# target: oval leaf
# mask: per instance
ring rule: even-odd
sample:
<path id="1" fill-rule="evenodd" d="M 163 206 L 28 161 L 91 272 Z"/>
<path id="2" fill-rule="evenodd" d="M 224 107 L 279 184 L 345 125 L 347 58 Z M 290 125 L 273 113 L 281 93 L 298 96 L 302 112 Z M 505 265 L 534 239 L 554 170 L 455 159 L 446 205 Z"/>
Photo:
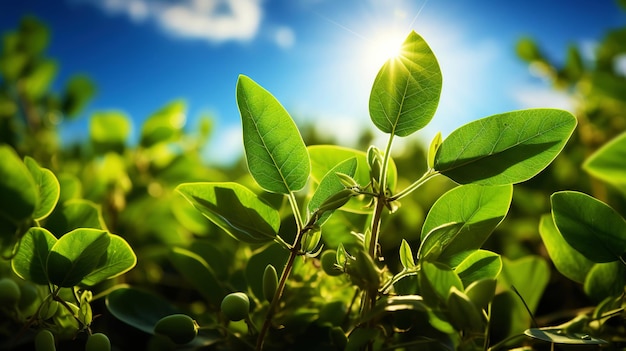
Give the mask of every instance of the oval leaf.
<path id="1" fill-rule="evenodd" d="M 494 280 L 500 273 L 502 269 L 502 260 L 499 254 L 485 250 L 476 250 L 459 263 L 455 270 L 455 271 L 466 287 L 473 282 L 483 279 L 490 279 Z"/>
<path id="2" fill-rule="evenodd" d="M 594 264 L 579 252 L 572 247 L 568 243 L 559 232 L 555 225 L 551 215 L 542 215 L 539 226 L 539 233 L 551 259 L 557 270 L 567 278 L 579 283 L 583 283 L 587 274 Z"/>
<path id="3" fill-rule="evenodd" d="M 247 76 L 240 75 L 237 84 L 237 102 L 242 120 L 244 147 L 249 170 L 256 182 L 264 189 L 270 192 L 286 194 L 300 190 L 304 187 L 308 179 L 310 171 L 310 162 L 306 147 L 295 124 L 286 110 L 274 96 Z"/>
<path id="4" fill-rule="evenodd" d="M 465 252 L 468 254 L 481 247 L 496 227 L 502 222 L 508 211 L 512 197 L 513 187 L 509 185 L 497 186 L 483 186 L 471 184 L 457 187 L 447 192 L 436 201 L 429 212 L 422 228 L 422 241 L 426 239 L 427 234 L 435 228 L 448 223 L 458 223 L 457 231 L 445 231 L 446 237 L 439 236 L 428 239 L 436 239 L 442 251 L 437 259 L 454 267 L 465 257 L 459 253 Z"/>
<path id="5" fill-rule="evenodd" d="M 401 263 L 404 269 L 410 269 L 415 267 L 415 264 L 412 251 L 409 244 L 408 243 L 404 238 L 401 243 L 399 254 Z"/>
<path id="6" fill-rule="evenodd" d="M 530 337 L 548 342 L 554 344 L 584 345 L 596 345 L 607 344 L 608 342 L 604 340 L 592 337 L 590 335 L 582 333 L 568 333 L 561 329 L 557 328 L 532 328 L 525 331 L 524 334 Z"/>
<path id="7" fill-rule="evenodd" d="M 88 200 L 82 199 L 71 199 L 56 208 L 46 220 L 45 227 L 56 236 L 60 237 L 65 233 L 80 228 L 87 228 L 107 230 L 105 222 L 102 215 L 100 206 Z"/>
<path id="8" fill-rule="evenodd" d="M 565 240 L 576 250 L 593 262 L 601 263 L 615 261 L 626 251 L 626 221 L 613 209 L 604 203 L 586 194 L 572 191 L 555 192 L 551 197 L 552 211 L 555 225 Z"/>
<path id="9" fill-rule="evenodd" d="M 106 306 L 109 312 L 119 320 L 144 332 L 150 334 L 154 333 L 154 326 L 162 317 L 183 312 L 172 305 L 169 301 L 162 298 L 151 293 L 131 288 L 118 288 L 106 296 Z"/>
<path id="10" fill-rule="evenodd" d="M 390 59 L 383 65 L 374 81 L 370 96 L 369 105 L 370 116 L 373 123 L 383 132 L 399 136 L 407 136 L 421 129 L 429 123 L 434 115 L 439 101 L 442 85 L 442 75 L 436 57 L 424 39 L 412 30 L 402 45 L 400 55 Z"/>
<path id="11" fill-rule="evenodd" d="M 495 115 L 469 123 L 455 130 L 443 142 L 437 152 L 435 159 L 435 169 L 458 183 L 464 184 L 473 183 L 489 185 L 514 184 L 528 180 L 548 166 L 560 152 L 576 127 L 577 121 L 573 115 L 566 111 L 554 109 L 528 109 Z"/>
<path id="12" fill-rule="evenodd" d="M 530 255 L 513 261 L 503 258 L 503 270 L 498 278 L 500 284 L 505 287 L 515 287 L 524 300 L 529 309 L 534 313 L 537 307 L 550 278 L 550 269 L 547 262 L 542 257 Z"/>
<path id="13" fill-rule="evenodd" d="M 218 307 L 226 293 L 222 285 L 217 278 L 215 274 L 204 259 L 191 251 L 180 248 L 173 248 L 169 256 L 171 262 L 178 271 L 213 307 Z"/>
<path id="14" fill-rule="evenodd" d="M 436 300 L 443 302 L 447 301 L 451 288 L 454 287 L 460 291 L 464 291 L 463 283 L 454 270 L 443 264 L 438 263 L 422 262 L 419 274 L 420 287 L 421 287 L 424 298 L 430 304 Z"/>
<path id="15" fill-rule="evenodd" d="M 52 248 L 57 241 L 54 235 L 44 228 L 36 227 L 32 227 L 26 233 L 19 244 L 19 248 L 11 263 L 13 271 L 21 278 L 40 285 L 48 285 L 48 280 L 46 266 L 46 262 L 49 254 Z"/>
<path id="16" fill-rule="evenodd" d="M 612 261 L 614 262 L 602 263 L 598 263 L 593 266 L 586 277 L 584 284 L 584 292 L 593 300 L 599 303 L 609 297 L 615 297 L 619 296 L 623 293 L 626 282 L 626 267 L 621 261 Z"/>
<path id="17" fill-rule="evenodd" d="M 132 269 L 137 264 L 137 257 L 129 244 L 124 239 L 117 235 L 109 234 L 110 242 L 105 253 L 101 258 L 99 263 L 96 268 L 83 279 L 79 284 L 83 286 L 93 286 L 102 281 L 116 277 L 125 273 Z"/>
<path id="18" fill-rule="evenodd" d="M 276 210 L 259 198 L 251 191 L 240 184 L 227 182 L 222 183 L 216 182 L 208 182 L 206 183 L 189 183 L 181 184 L 175 189 L 180 193 L 198 210 L 206 217 L 236 239 L 248 243 L 265 243 L 273 240 L 277 234 L 280 226 L 280 215 Z"/>
<path id="19" fill-rule="evenodd" d="M 105 231 L 94 229 L 81 228 L 70 232 L 62 236 L 54 245 L 51 249 L 47 259 L 46 266 L 48 278 L 50 283 L 62 287 L 71 287 L 76 285 L 95 269 L 98 265 L 102 257 L 107 251 L 110 241 L 109 234 Z"/>
<path id="20" fill-rule="evenodd" d="M 48 169 L 40 167 L 34 159 L 30 157 L 26 157 L 24 162 L 30 173 L 37 187 L 39 195 L 39 202 L 32 216 L 35 220 L 39 221 L 47 217 L 52 212 L 56 205 L 60 195 L 60 186 L 59 182 L 53 173 Z"/>
<path id="21" fill-rule="evenodd" d="M 589 157 L 583 165 L 583 169 L 595 177 L 615 186 L 626 192 L 626 167 L 624 161 L 626 158 L 626 131 L 606 144 Z"/>
<path id="22" fill-rule="evenodd" d="M 323 202 L 331 196 L 346 188 L 344 187 L 336 173 L 342 173 L 353 177 L 357 168 L 357 161 L 354 157 L 340 163 L 329 171 L 320 182 L 307 207 L 308 207 L 309 213 L 312 213 L 318 209 Z M 322 218 L 318 220 L 318 225 L 322 225 L 333 211 L 329 211 L 324 214 Z"/>
<path id="23" fill-rule="evenodd" d="M 29 171 L 17 154 L 12 148 L 6 145 L 0 145 L 0 186 L 0 216 L 4 216 L 15 222 L 21 221 L 30 218 L 38 205 L 38 188 Z"/>

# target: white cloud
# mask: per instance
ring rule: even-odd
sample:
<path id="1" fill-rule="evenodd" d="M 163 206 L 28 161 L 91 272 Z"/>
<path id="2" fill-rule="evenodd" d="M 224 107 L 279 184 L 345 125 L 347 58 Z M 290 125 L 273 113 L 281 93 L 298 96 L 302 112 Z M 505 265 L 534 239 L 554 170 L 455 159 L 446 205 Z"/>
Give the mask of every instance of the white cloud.
<path id="1" fill-rule="evenodd" d="M 288 49 L 292 47 L 295 43 L 296 38 L 293 30 L 289 27 L 284 26 L 280 26 L 275 30 L 274 35 L 274 41 L 280 48 L 284 49 Z"/>
<path id="2" fill-rule="evenodd" d="M 256 35 L 259 29 L 263 15 L 261 0 L 185 0 L 177 1 L 155 0 L 74 0 L 80 2 L 85 2 L 99 6 L 109 13 L 128 15 L 133 21 L 153 20 L 166 31 L 177 36 L 202 39 L 217 43 L 231 40 L 246 41 L 253 39 Z"/>
<path id="3" fill-rule="evenodd" d="M 216 133 L 211 139 L 205 150 L 205 155 L 207 159 L 218 164 L 230 164 L 239 159 L 243 156 L 243 144 L 242 129 L 241 125 L 235 124 L 236 125 L 227 126 L 220 130 L 220 133 Z"/>
<path id="4" fill-rule="evenodd" d="M 519 103 L 521 108 L 556 108 L 573 111 L 574 107 L 572 98 L 568 95 L 562 92 L 556 91 L 548 87 L 536 86 L 517 87 L 513 94 L 514 99 Z"/>

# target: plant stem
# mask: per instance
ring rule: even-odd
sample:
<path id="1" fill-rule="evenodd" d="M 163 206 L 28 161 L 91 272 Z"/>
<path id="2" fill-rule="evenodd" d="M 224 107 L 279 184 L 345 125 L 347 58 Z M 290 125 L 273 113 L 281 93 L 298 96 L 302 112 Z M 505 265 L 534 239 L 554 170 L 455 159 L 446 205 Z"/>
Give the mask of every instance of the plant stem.
<path id="1" fill-rule="evenodd" d="M 429 169 L 418 180 L 414 182 L 406 188 L 398 193 L 390 197 L 388 201 L 393 201 L 398 200 L 408 195 L 415 190 L 432 178 L 440 174 L 439 172 L 433 169 Z"/>
<path id="2" fill-rule="evenodd" d="M 271 302 L 263 324 L 257 339 L 256 350 L 262 351 L 265 337 L 271 325 L 271 322 L 284 290 L 288 278 L 293 268 L 294 262 L 300 251 L 301 241 L 304 233 L 302 220 L 295 196 L 293 192 L 291 192 L 288 198 L 296 221 L 297 233 L 287 262 L 282 272 L 278 285 Z"/>
<path id="3" fill-rule="evenodd" d="M 376 259 L 377 248 L 381 217 L 383 208 L 387 202 L 386 194 L 388 166 L 394 133 L 391 133 L 384 153 L 379 185 L 379 189 L 373 189 L 375 193 L 378 190 L 378 196 L 374 198 L 375 204 L 375 211 L 372 219 L 371 228 L 371 237 L 368 252 L 373 259 Z"/>

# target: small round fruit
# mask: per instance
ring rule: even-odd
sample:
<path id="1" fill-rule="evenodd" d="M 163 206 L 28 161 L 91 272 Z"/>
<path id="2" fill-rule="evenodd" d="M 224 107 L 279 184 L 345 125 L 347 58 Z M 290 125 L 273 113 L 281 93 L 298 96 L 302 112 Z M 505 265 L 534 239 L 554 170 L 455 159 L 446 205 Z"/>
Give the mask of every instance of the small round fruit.
<path id="1" fill-rule="evenodd" d="M 169 337 L 175 344 L 185 344 L 192 341 L 197 336 L 198 330 L 198 325 L 192 318 L 184 314 L 174 314 L 161 318 L 155 326 L 154 331 L 157 334 L 163 335 Z"/>
<path id="2" fill-rule="evenodd" d="M 89 336 L 85 347 L 85 351 L 111 351 L 111 344 L 109 338 L 104 334 L 100 333 L 96 333 Z"/>
<path id="3" fill-rule="evenodd" d="M 43 329 L 36 334 L 35 341 L 35 351 L 56 351 L 54 336 L 51 331 L 47 329 Z"/>
<path id="4" fill-rule="evenodd" d="M 337 261 L 336 258 L 336 250 L 327 250 L 322 253 L 320 259 L 322 268 L 327 275 L 334 276 L 342 275 L 342 271 L 335 265 Z"/>
<path id="5" fill-rule="evenodd" d="M 234 321 L 239 321 L 247 317 L 249 312 L 250 304 L 249 299 L 247 295 L 241 292 L 236 292 L 228 295 L 223 298 L 221 305 L 221 310 L 226 316 L 229 320 Z"/>
<path id="6" fill-rule="evenodd" d="M 17 306 L 20 300 L 21 294 L 20 288 L 17 283 L 13 280 L 9 278 L 2 278 L 0 281 L 0 306 L 8 306 L 12 307 Z"/>

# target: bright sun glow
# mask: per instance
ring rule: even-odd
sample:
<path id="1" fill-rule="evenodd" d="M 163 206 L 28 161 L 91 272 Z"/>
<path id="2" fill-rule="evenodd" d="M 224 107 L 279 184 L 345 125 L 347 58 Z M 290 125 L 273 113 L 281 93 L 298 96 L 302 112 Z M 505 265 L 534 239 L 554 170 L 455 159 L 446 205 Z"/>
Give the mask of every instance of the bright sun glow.
<path id="1" fill-rule="evenodd" d="M 401 46 L 407 34 L 408 33 L 398 30 L 387 30 L 381 32 L 374 36 L 364 44 L 367 45 L 364 60 L 367 67 L 375 70 L 376 71 L 389 59 L 398 57 L 401 53 Z"/>

